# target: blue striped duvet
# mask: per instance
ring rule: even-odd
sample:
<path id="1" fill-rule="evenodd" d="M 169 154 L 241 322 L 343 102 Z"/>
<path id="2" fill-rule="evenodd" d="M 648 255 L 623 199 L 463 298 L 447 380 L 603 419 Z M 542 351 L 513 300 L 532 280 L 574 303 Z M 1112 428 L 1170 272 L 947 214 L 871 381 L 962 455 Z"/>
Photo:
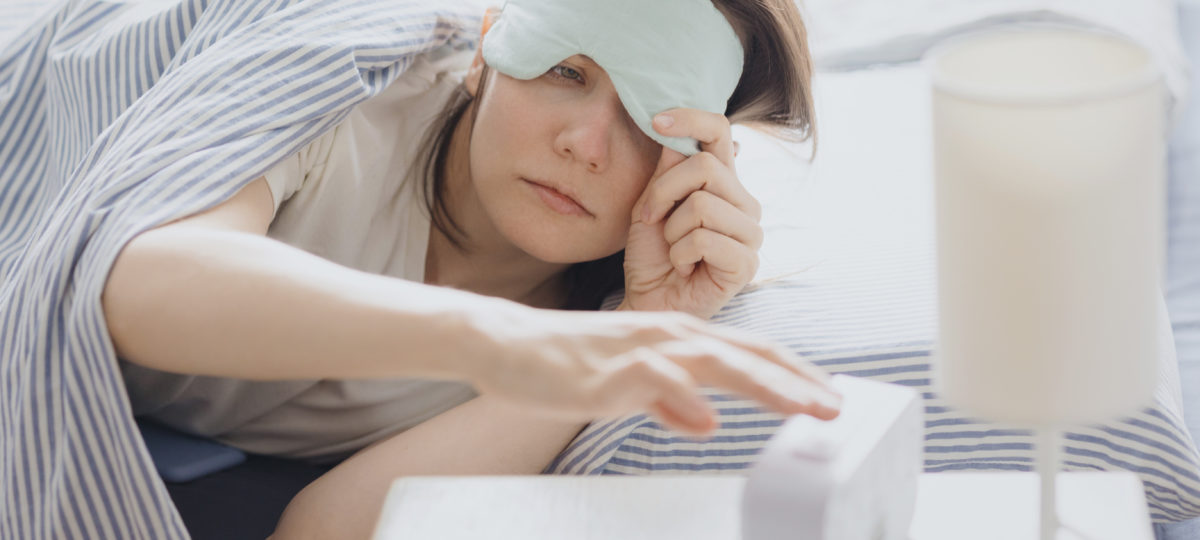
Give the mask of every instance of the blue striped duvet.
<path id="1" fill-rule="evenodd" d="M 0 54 L 0 502 L 0 538 L 185 538 L 187 534 L 138 437 L 102 316 L 100 296 L 105 277 L 121 246 L 137 232 L 220 203 L 275 162 L 339 122 L 353 105 L 381 91 L 418 53 L 443 46 L 471 47 L 480 26 L 474 10 L 438 2 L 391 0 L 159 0 L 132 2 L 73 0 L 36 8 L 42 13 L 22 34 L 3 27 L 8 45 Z"/>

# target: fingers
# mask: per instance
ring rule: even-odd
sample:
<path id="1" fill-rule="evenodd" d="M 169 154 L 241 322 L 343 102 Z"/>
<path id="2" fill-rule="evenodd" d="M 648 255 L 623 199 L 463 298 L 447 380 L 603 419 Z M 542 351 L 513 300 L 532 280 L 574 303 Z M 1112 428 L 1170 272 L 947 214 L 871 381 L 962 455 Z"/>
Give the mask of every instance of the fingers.
<path id="1" fill-rule="evenodd" d="M 632 410 L 649 409 L 671 428 L 690 433 L 707 433 L 715 427 L 714 412 L 699 395 L 697 383 L 686 369 L 649 347 L 640 347 L 624 355 L 623 361 L 610 376 L 604 379 L 602 384 L 594 388 L 596 400 L 604 403 L 598 407 L 605 413 L 618 414 Z"/>
<path id="2" fill-rule="evenodd" d="M 709 423 L 709 428 L 702 430 L 692 427 L 684 420 L 673 412 L 660 404 L 657 403 L 648 408 L 648 412 L 662 424 L 673 430 L 685 433 L 702 436 L 710 434 L 715 425 L 715 420 Z"/>
<path id="3" fill-rule="evenodd" d="M 665 215 L 680 201 L 693 191 L 705 189 L 729 201 L 757 220 L 761 219 L 761 207 L 736 178 L 734 157 L 737 153 L 737 144 L 732 138 L 729 120 L 723 115 L 695 109 L 678 108 L 665 111 L 656 116 L 653 123 L 656 131 L 666 136 L 694 138 L 700 142 L 700 153 L 689 157 L 665 147 L 647 190 L 634 207 L 633 222 L 642 221 L 652 224 Z M 686 178 L 677 178 L 680 166 L 690 164 L 700 161 Z M 665 177 L 671 177 L 669 185 L 655 187 Z"/>
<path id="4" fill-rule="evenodd" d="M 770 410 L 786 414 L 806 414 L 825 419 L 837 416 L 841 398 L 829 386 L 829 378 L 818 368 L 804 362 L 783 347 L 733 329 L 717 327 L 691 315 L 677 312 L 556 312 L 540 324 L 522 324 L 517 327 L 535 330 L 527 336 L 511 337 L 522 332 L 509 326 L 497 343 L 504 352 L 497 367 L 474 374 L 472 381 L 481 392 L 569 418 L 593 418 L 648 410 L 667 426 L 685 433 L 705 434 L 717 427 L 713 409 L 700 394 L 700 385 L 711 385 L 756 400 Z M 540 318 L 543 310 L 530 310 Z"/>
<path id="5" fill-rule="evenodd" d="M 651 183 L 656 179 L 660 177 L 668 171 L 688 159 L 689 157 L 670 148 L 664 146 L 658 163 L 654 172 L 651 177 Z M 635 214 L 635 221 L 640 218 L 640 214 Z M 634 208 L 638 208 L 637 204 Z M 642 201 L 639 199 L 639 203 Z"/>
<path id="6" fill-rule="evenodd" d="M 804 360 L 785 347 L 773 343 L 760 340 L 730 328 L 701 322 L 702 330 L 705 334 L 716 338 L 785 368 L 793 373 L 817 382 L 830 391 L 836 393 L 829 385 L 832 379 L 830 375 L 822 369 Z"/>
<path id="7" fill-rule="evenodd" d="M 739 284 L 738 289 L 752 279 L 758 268 L 758 255 L 756 250 L 732 238 L 708 229 L 700 228 L 691 231 L 670 247 L 668 255 L 672 266 L 683 276 L 690 276 L 699 262 L 704 261 L 708 266 L 709 273 L 720 282 Z"/>
<path id="8" fill-rule="evenodd" d="M 658 132 L 666 136 L 675 137 L 690 137 L 699 141 L 701 151 L 711 153 L 732 170 L 734 166 L 734 156 L 735 150 L 728 119 L 724 115 L 696 109 L 677 108 L 660 113 L 654 117 L 653 125 Z"/>
<path id="9" fill-rule="evenodd" d="M 702 151 L 650 181 L 634 210 L 634 221 L 642 221 L 648 224 L 653 224 L 667 215 L 681 202 L 694 192 L 703 190 L 727 201 L 740 211 L 748 215 L 757 222 L 761 219 L 761 205 L 738 180 L 732 170 L 723 164 L 713 155 Z"/>
<path id="10" fill-rule="evenodd" d="M 792 365 L 774 362 L 762 362 L 761 358 L 724 343 L 717 342 L 708 351 L 710 356 L 702 359 L 697 366 L 688 370 L 695 380 L 703 384 L 719 385 L 757 400 L 772 409 L 785 414 L 807 414 L 823 419 L 835 418 L 840 410 L 841 397 L 823 382 L 795 372 Z"/>
<path id="11" fill-rule="evenodd" d="M 659 348 L 668 358 L 684 367 L 694 380 L 702 384 L 718 386 L 762 403 L 766 408 L 785 414 L 807 414 L 824 419 L 836 417 L 840 409 L 840 396 L 833 392 L 823 383 L 798 374 L 784 365 L 772 362 L 764 362 L 762 357 L 716 339 L 707 339 L 703 347 L 672 344 Z"/>
<path id="12" fill-rule="evenodd" d="M 632 333 L 641 344 L 616 355 L 587 363 L 596 369 L 589 378 L 594 382 L 577 388 L 580 408 L 592 417 L 647 410 L 666 426 L 683 433 L 704 435 L 716 428 L 716 418 L 712 408 L 700 394 L 699 385 L 714 386 L 759 402 L 768 410 L 784 414 L 806 414 L 822 419 L 835 418 L 840 410 L 840 396 L 828 386 L 829 377 L 818 368 L 802 361 L 782 346 L 760 340 L 732 329 L 718 327 L 689 316 L 673 313 L 631 313 L 629 319 L 637 328 Z"/>
<path id="13" fill-rule="evenodd" d="M 818 383 L 824 389 L 837 396 L 838 392 L 830 386 L 832 378 L 825 370 L 801 358 L 782 345 L 763 340 L 734 329 L 708 323 L 693 317 L 683 317 L 681 325 L 685 329 L 681 332 L 691 332 L 718 340 L 749 353 L 754 356 L 780 366 L 792 373 Z M 679 332 L 671 334 L 686 340 L 687 334 Z"/>
<path id="14" fill-rule="evenodd" d="M 757 222 L 725 200 L 705 191 L 695 191 L 669 216 L 664 228 L 664 236 L 668 244 L 674 244 L 686 235 L 696 229 L 707 229 L 728 236 L 756 251 L 763 245 L 763 231 Z"/>

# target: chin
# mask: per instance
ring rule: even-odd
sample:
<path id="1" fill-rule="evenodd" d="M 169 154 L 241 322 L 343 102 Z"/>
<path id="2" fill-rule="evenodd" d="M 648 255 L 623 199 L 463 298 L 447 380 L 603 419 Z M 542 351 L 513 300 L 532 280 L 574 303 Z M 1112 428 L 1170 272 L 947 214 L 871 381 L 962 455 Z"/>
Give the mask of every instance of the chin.
<path id="1" fill-rule="evenodd" d="M 485 204 L 484 209 L 495 227 L 510 243 L 532 257 L 547 263 L 560 264 L 571 264 L 604 258 L 623 249 L 626 242 L 626 232 L 612 226 L 611 220 L 606 220 L 601 216 L 584 216 L 563 214 L 549 207 L 522 184 L 517 192 L 480 194 L 482 199 L 492 199 L 492 204 Z"/>
<path id="2" fill-rule="evenodd" d="M 548 219 L 524 220 L 503 228 L 504 235 L 517 247 L 531 256 L 545 262 L 560 264 L 571 264 L 599 259 L 620 251 L 624 245 L 624 240 L 613 242 L 606 238 L 597 238 L 601 228 L 593 224 L 571 223 L 557 223 L 554 215 Z"/>
<path id="3" fill-rule="evenodd" d="M 578 235 L 566 234 L 554 234 L 561 231 L 547 231 L 543 230 L 537 234 L 527 235 L 522 238 L 514 238 L 514 244 L 528 254 L 544 262 L 560 264 L 571 264 L 599 259 L 617 252 L 619 248 L 610 251 L 596 248 L 593 241 L 589 246 L 586 238 L 582 238 Z"/>

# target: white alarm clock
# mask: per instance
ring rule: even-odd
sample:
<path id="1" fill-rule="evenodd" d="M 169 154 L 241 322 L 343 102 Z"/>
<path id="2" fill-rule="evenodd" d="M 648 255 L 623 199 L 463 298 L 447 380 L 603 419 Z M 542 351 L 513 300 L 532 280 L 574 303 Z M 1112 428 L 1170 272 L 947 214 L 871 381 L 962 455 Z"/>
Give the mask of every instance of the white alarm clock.
<path id="1" fill-rule="evenodd" d="M 915 508 L 918 477 L 922 469 L 923 409 L 921 397 L 911 388 L 837 374 L 831 384 L 844 395 L 840 416 L 827 422 L 803 415 L 790 418 L 769 442 L 755 465 L 750 471 L 742 499 L 742 540 L 905 540 Z"/>

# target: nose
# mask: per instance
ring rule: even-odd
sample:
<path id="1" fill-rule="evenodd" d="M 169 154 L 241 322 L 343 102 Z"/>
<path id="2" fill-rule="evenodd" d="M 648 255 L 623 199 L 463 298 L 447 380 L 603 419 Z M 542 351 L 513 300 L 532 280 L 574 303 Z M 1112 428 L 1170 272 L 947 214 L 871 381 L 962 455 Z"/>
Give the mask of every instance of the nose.
<path id="1" fill-rule="evenodd" d="M 609 96 L 594 95 L 574 109 L 567 122 L 557 136 L 555 143 L 556 152 L 566 157 L 584 164 L 589 172 L 600 173 L 607 169 L 611 158 L 611 149 L 625 113 L 622 103 L 615 95 Z"/>

